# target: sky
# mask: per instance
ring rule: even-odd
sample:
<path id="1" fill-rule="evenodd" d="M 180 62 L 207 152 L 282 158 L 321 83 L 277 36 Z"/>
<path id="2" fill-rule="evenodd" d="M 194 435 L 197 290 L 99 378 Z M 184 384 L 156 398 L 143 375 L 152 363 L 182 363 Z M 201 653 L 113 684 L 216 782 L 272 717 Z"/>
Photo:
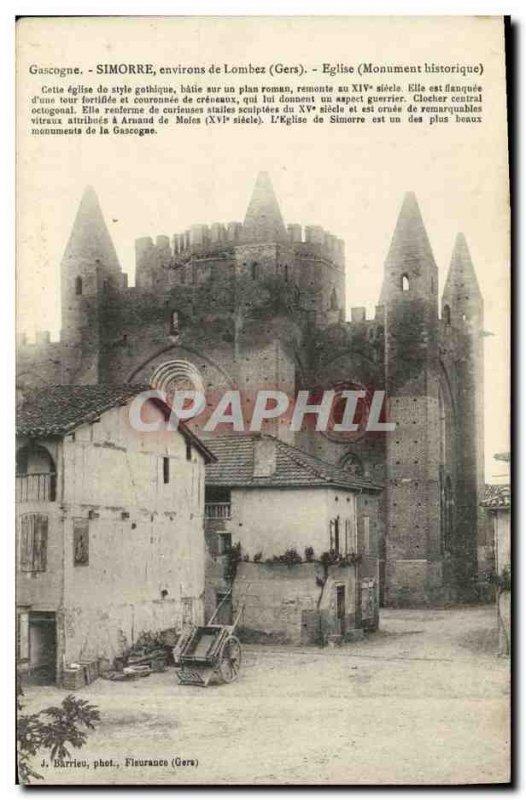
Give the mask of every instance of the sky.
<path id="1" fill-rule="evenodd" d="M 143 21 L 125 20 L 126 36 L 116 20 L 42 20 L 33 30 L 29 23 L 21 41 L 18 132 L 18 238 L 17 271 L 18 327 L 32 335 L 36 329 L 49 329 L 56 339 L 60 328 L 59 263 L 85 186 L 94 186 L 123 268 L 133 284 L 135 238 L 182 232 L 194 223 L 242 221 L 258 171 L 265 170 L 270 174 L 285 222 L 320 225 L 346 241 L 347 306 L 366 306 L 371 315 L 379 296 L 385 259 L 403 196 L 408 190 L 416 193 L 443 287 L 456 234 L 465 233 L 485 303 L 485 369 L 485 442 L 487 479 L 493 476 L 492 454 L 509 448 L 509 223 L 501 24 L 495 18 L 421 18 L 415 19 L 331 18 L 264 21 L 258 18 L 230 23 L 224 19 Z M 269 63 L 275 60 L 353 62 L 365 59 L 408 62 L 410 41 L 411 60 L 466 61 L 484 63 L 485 115 L 481 125 L 355 127 L 351 126 L 238 126 L 232 127 L 172 126 L 155 137 L 125 139 L 114 137 L 30 137 L 26 130 L 31 97 L 43 81 L 27 75 L 28 63 L 79 63 L 87 68 L 97 61 L 154 60 L 158 63 L 223 63 Z"/>

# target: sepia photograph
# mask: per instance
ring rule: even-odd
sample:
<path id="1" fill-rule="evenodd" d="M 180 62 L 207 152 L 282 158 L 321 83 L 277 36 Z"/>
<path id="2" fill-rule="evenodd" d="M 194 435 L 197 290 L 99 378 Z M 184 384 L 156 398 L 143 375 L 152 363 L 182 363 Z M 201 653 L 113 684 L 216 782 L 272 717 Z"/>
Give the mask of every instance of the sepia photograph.
<path id="1" fill-rule="evenodd" d="M 21 785 L 426 786 L 503 785 L 511 781 L 510 208 L 506 68 L 507 21 L 502 17 L 277 17 L 56 17 L 20 17 L 17 22 L 16 597 L 17 781 Z"/>

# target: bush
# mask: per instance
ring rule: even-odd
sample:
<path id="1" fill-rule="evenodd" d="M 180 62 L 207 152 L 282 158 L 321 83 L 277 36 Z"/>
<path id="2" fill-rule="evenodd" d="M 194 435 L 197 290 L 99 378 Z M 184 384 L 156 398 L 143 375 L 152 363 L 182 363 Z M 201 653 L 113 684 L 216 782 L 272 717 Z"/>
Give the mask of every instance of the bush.
<path id="1" fill-rule="evenodd" d="M 242 559 L 241 545 L 239 542 L 230 548 L 227 554 L 227 562 L 225 566 L 225 578 L 231 583 L 234 581 L 237 570 L 237 565 Z"/>
<path id="2" fill-rule="evenodd" d="M 499 593 L 506 591 L 511 591 L 511 567 L 508 563 L 503 569 L 501 574 L 497 575 L 494 573 L 488 576 L 488 582 L 492 585 L 494 585 Z"/>
<path id="3" fill-rule="evenodd" d="M 336 550 L 332 549 L 321 554 L 320 560 L 324 567 L 338 563 L 341 559 L 340 554 Z"/>
<path id="4" fill-rule="evenodd" d="M 311 563 L 314 559 L 314 549 L 310 546 L 306 547 L 304 551 L 305 559 L 306 562 Z"/>
<path id="5" fill-rule="evenodd" d="M 302 558 L 297 552 L 295 548 L 291 548 L 286 550 L 284 554 L 280 556 L 280 560 L 287 564 L 290 567 L 296 564 L 302 563 Z"/>
<path id="6" fill-rule="evenodd" d="M 259 563 L 262 559 L 262 553 L 261 551 L 255 554 L 253 559 L 254 563 Z"/>
<path id="7" fill-rule="evenodd" d="M 96 706 L 90 704 L 85 700 L 68 695 L 59 706 L 52 706 L 34 714 L 18 714 L 17 723 L 17 740 L 18 774 L 21 784 L 31 783 L 31 779 L 39 779 L 43 777 L 31 768 L 30 759 L 41 749 L 47 749 L 51 760 L 57 759 L 61 761 L 70 757 L 67 745 L 77 748 L 83 747 L 87 739 L 87 732 L 81 728 L 94 729 L 100 718 L 100 714 Z M 18 711 L 22 710 L 22 705 L 18 697 L 17 702 Z M 17 691 L 20 698 L 23 693 L 20 684 Z"/>

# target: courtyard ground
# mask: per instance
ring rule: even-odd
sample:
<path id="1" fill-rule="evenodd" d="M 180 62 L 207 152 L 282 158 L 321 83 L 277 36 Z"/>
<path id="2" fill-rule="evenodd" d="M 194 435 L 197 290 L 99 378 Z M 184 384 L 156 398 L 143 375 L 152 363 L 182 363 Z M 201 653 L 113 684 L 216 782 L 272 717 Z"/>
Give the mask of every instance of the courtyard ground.
<path id="1" fill-rule="evenodd" d="M 382 610 L 380 631 L 360 642 L 333 649 L 244 646 L 241 676 L 237 683 L 202 688 L 178 685 L 173 668 L 130 683 L 99 680 L 75 693 L 100 707 L 101 723 L 84 748 L 72 752 L 72 757 L 88 765 L 79 767 L 41 767 L 42 757 L 34 761 L 47 783 L 65 783 L 338 784 L 429 784 L 496 783 L 509 781 L 509 659 L 496 656 L 496 619 L 493 605 L 442 610 Z M 28 687 L 24 699 L 26 712 L 59 702 L 68 692 L 51 687 Z M 167 760 L 168 766 L 126 766 L 125 758 L 140 760 Z M 177 757 L 195 764 L 177 765 Z M 96 766 L 96 761 L 112 762 L 111 766 Z"/>

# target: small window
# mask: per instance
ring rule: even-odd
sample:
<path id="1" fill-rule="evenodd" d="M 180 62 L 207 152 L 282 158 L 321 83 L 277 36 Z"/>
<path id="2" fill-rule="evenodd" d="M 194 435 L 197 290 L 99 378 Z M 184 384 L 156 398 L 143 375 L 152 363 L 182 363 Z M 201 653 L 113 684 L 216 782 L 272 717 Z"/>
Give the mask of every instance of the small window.
<path id="1" fill-rule="evenodd" d="M 218 533 L 218 555 L 224 555 L 228 553 L 231 549 L 231 533 Z"/>
<path id="2" fill-rule="evenodd" d="M 187 442 L 186 445 L 186 459 L 187 461 L 191 461 L 192 459 L 192 449 L 191 444 Z"/>
<path id="3" fill-rule="evenodd" d="M 89 519 L 75 519 L 73 523 L 73 560 L 74 566 L 85 566 L 89 565 Z"/>
<path id="4" fill-rule="evenodd" d="M 284 268 L 284 279 L 286 283 L 288 283 L 289 277 L 289 269 L 288 265 L 285 265 Z"/>
<path id="5" fill-rule="evenodd" d="M 448 327 L 451 323 L 451 311 L 450 306 L 446 304 L 443 309 L 443 318 L 445 322 Z"/>
<path id="6" fill-rule="evenodd" d="M 83 291 L 83 283 L 82 279 L 79 275 L 75 280 L 75 294 L 78 295 L 82 295 Z"/>
<path id="7" fill-rule="evenodd" d="M 339 554 L 340 552 L 340 532 L 339 527 L 340 519 L 341 518 L 337 517 L 330 521 L 330 549 Z"/>
<path id="8" fill-rule="evenodd" d="M 20 612 L 17 617 L 17 655 L 18 661 L 29 661 L 29 612 Z"/>
<path id="9" fill-rule="evenodd" d="M 401 280 L 401 287 L 403 292 L 408 292 L 409 290 L 409 279 L 407 274 L 403 274 Z"/>
<path id="10" fill-rule="evenodd" d="M 330 302 L 330 309 L 333 310 L 337 310 L 338 308 L 338 299 L 337 294 L 335 288 L 333 288 L 331 293 Z"/>
<path id="11" fill-rule="evenodd" d="M 170 480 L 170 461 L 168 457 L 163 457 L 163 480 L 164 484 L 168 484 Z"/>
<path id="12" fill-rule="evenodd" d="M 367 556 L 370 552 L 370 520 L 369 516 L 363 516 L 363 553 Z"/>
<path id="13" fill-rule="evenodd" d="M 40 514 L 26 514 L 21 517 L 20 567 L 22 571 L 29 572 L 46 571 L 47 559 L 48 517 Z"/>
<path id="14" fill-rule="evenodd" d="M 170 317 L 170 335 L 177 335 L 179 332 L 179 319 L 177 311 L 172 311 Z"/>
<path id="15" fill-rule="evenodd" d="M 251 276 L 252 280 L 258 280 L 259 278 L 259 265 L 256 261 L 251 264 Z"/>

